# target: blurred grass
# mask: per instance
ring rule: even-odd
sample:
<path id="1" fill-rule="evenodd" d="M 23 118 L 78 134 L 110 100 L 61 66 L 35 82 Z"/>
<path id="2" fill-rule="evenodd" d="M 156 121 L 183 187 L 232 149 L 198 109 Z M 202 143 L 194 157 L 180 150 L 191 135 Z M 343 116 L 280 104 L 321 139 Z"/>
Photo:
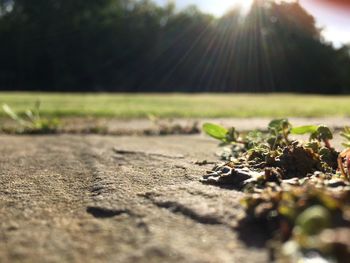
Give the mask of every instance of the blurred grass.
<path id="1" fill-rule="evenodd" d="M 35 93 L 13 92 L 0 92 L 0 106 L 4 103 L 8 104 L 11 108 L 17 112 L 23 113 L 26 109 L 33 108 L 35 101 L 41 100 L 41 113 L 45 116 L 67 117 L 74 116 L 110 117 L 123 118 L 141 118 L 146 117 L 150 114 L 160 117 L 206 117 L 210 118 L 219 117 L 313 117 L 336 116 L 350 116 L 350 96 L 329 96 L 285 94 L 254 95 L 246 94 L 110 94 L 102 93 L 98 94 L 88 93 Z M 5 116 L 4 112 L 0 109 L 0 116 Z"/>

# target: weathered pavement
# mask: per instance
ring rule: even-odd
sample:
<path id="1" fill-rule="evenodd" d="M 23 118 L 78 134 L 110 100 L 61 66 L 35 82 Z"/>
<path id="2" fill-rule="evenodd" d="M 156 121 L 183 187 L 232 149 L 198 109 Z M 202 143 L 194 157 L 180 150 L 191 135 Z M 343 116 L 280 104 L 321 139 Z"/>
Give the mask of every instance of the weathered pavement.
<path id="1" fill-rule="evenodd" d="M 271 118 L 224 118 L 206 119 L 200 118 L 160 119 L 157 123 L 148 119 L 134 119 L 126 120 L 111 118 L 66 117 L 61 120 L 61 133 L 78 134 L 97 133 L 101 134 L 124 135 L 142 135 L 150 133 L 157 134 L 159 131 L 161 125 L 170 127 L 173 125 L 179 125 L 183 127 L 193 127 L 194 123 L 197 123 L 200 128 L 203 123 L 210 122 L 220 124 L 226 127 L 234 127 L 240 131 L 245 131 L 255 129 L 266 130 Z M 289 120 L 294 126 L 307 125 L 316 125 L 323 124 L 338 130 L 350 125 L 350 117 L 333 117 L 311 118 L 307 118 L 289 118 Z M 0 122 L 3 126 L 14 130 L 18 125 L 15 121 L 7 119 L 0 118 Z"/>
<path id="2" fill-rule="evenodd" d="M 141 134 L 145 131 L 156 131 L 159 129 L 159 125 L 147 119 L 134 119 L 128 120 L 112 119 L 105 119 L 101 118 L 97 119 L 75 118 L 68 118 L 63 121 L 66 131 L 81 131 L 95 129 L 98 127 L 108 127 L 108 132 L 112 134 Z M 244 131 L 256 129 L 266 130 L 271 119 L 272 118 L 235 118 L 195 119 L 188 118 L 184 119 L 160 120 L 160 124 L 170 125 L 173 124 L 178 124 L 184 127 L 192 126 L 194 123 L 198 123 L 198 127 L 207 122 L 217 123 L 226 127 L 234 127 L 239 131 Z M 333 117 L 311 118 L 307 118 L 288 118 L 290 122 L 295 126 L 308 125 L 320 125 L 318 124 L 326 125 L 334 129 L 338 130 L 350 125 L 350 117 Z"/>
<path id="3" fill-rule="evenodd" d="M 45 136 L 14 136 L 0 135 L 0 262 L 202 262 L 267 262 L 268 256 L 263 233 L 255 226 L 242 226 L 237 230 L 238 218 L 242 211 L 238 203 L 242 194 L 233 190 L 204 185 L 199 182 L 199 177 L 213 165 L 201 166 L 194 164 L 197 160 L 217 161 L 214 154 L 217 149 L 215 141 L 199 136 L 137 137 L 126 137 L 65 135 Z"/>

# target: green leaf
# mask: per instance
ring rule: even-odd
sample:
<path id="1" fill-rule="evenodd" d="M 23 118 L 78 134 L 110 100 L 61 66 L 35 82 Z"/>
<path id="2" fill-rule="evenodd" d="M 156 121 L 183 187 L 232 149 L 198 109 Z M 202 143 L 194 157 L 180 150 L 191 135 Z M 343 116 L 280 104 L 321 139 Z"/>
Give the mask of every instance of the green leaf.
<path id="1" fill-rule="evenodd" d="M 290 125 L 288 120 L 286 119 L 275 119 L 273 120 L 269 123 L 268 128 L 271 129 L 281 130 Z"/>
<path id="2" fill-rule="evenodd" d="M 343 131 L 340 135 L 346 140 L 343 144 L 343 145 L 349 145 L 350 143 L 350 129 L 349 127 L 345 127 Z M 347 147 L 349 146 L 345 146 Z"/>
<path id="3" fill-rule="evenodd" d="M 209 123 L 205 123 L 203 126 L 203 130 L 210 136 L 214 138 L 222 141 L 226 141 L 226 137 L 228 133 L 228 130 L 225 128 L 219 125 Z"/>
<path id="4" fill-rule="evenodd" d="M 317 128 L 317 132 L 320 139 L 324 140 L 326 140 L 324 139 L 329 140 L 333 139 L 333 135 L 331 131 L 327 126 L 323 125 L 322 125 Z"/>
<path id="5" fill-rule="evenodd" d="M 33 113 L 31 110 L 26 110 L 25 113 L 29 120 L 31 121 L 35 120 Z"/>
<path id="6" fill-rule="evenodd" d="M 296 220 L 296 225 L 300 227 L 303 233 L 307 234 L 308 235 L 314 235 L 319 233 L 326 228 L 328 228 L 331 224 L 331 215 L 329 211 L 324 207 L 319 205 L 315 205 L 308 208 L 301 213 Z"/>
<path id="7" fill-rule="evenodd" d="M 3 104 L 2 107 L 5 113 L 14 120 L 17 121 L 21 121 L 20 117 L 6 104 Z"/>
<path id="8" fill-rule="evenodd" d="M 274 134 L 274 135 L 281 134 L 285 135 L 289 134 L 290 130 L 292 126 L 289 122 L 288 119 L 275 119 L 270 122 L 268 126 L 268 130 Z"/>
<path id="9" fill-rule="evenodd" d="M 302 135 L 307 134 L 311 134 L 317 132 L 318 128 L 318 126 L 312 125 L 306 125 L 308 126 L 303 126 L 295 127 L 291 129 L 291 134 Z"/>
<path id="10" fill-rule="evenodd" d="M 30 126 L 31 124 L 23 119 L 10 108 L 7 104 L 3 104 L 2 107 L 5 113 L 11 118 L 19 124 L 23 126 Z"/>
<path id="11" fill-rule="evenodd" d="M 348 133 L 341 133 L 340 135 L 344 138 L 350 141 L 350 134 Z"/>

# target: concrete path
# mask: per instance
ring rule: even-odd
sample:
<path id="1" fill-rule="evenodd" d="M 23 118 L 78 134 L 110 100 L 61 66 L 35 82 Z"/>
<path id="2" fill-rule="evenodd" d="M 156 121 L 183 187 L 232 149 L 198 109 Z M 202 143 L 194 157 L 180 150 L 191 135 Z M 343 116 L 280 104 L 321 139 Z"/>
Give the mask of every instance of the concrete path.
<path id="1" fill-rule="evenodd" d="M 213 165 L 199 166 L 194 162 L 204 160 L 215 161 L 216 142 L 202 136 L 127 137 L 65 135 L 43 136 L 16 136 L 0 135 L 0 262 L 162 262 L 266 262 L 268 258 L 264 229 L 251 225 L 239 225 L 239 218 L 243 212 L 239 204 L 242 194 L 235 191 L 201 184 L 198 179 Z"/>

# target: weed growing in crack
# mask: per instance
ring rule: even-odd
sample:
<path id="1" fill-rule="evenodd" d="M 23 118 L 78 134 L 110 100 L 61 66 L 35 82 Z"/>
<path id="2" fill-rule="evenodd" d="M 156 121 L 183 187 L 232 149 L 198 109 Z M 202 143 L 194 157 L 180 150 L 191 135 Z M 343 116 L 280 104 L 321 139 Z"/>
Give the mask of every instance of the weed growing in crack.
<path id="1" fill-rule="evenodd" d="M 52 119 L 40 117 L 40 101 L 37 101 L 34 106 L 34 109 L 29 109 L 25 111 L 25 116 L 23 117 L 18 114 L 11 109 L 11 107 L 6 104 L 3 104 L 2 108 L 7 115 L 18 124 L 15 130 L 5 130 L 8 132 L 13 132 L 23 134 L 36 134 L 55 133 L 59 127 L 60 123 L 59 119 L 55 118 Z"/>
<path id="2" fill-rule="evenodd" d="M 270 121 L 267 132 L 254 131 L 247 133 L 239 133 L 233 128 L 229 129 L 213 124 L 204 124 L 203 129 L 207 134 L 216 139 L 220 140 L 220 145 L 227 148 L 220 157 L 227 161 L 222 165 L 217 165 L 200 180 L 204 183 L 209 184 L 229 185 L 246 193 L 241 202 L 246 211 L 245 219 L 261 223 L 275 234 L 273 250 L 278 260 L 285 262 L 302 262 L 307 259 L 321 259 L 325 262 L 341 262 L 350 255 L 350 128 L 345 128 L 341 135 L 345 138 L 345 150 L 340 153 L 333 148 L 331 144 L 333 137 L 332 131 L 324 125 L 316 126 L 312 125 L 297 127 L 293 127 L 286 118 Z M 309 133 L 309 139 L 306 143 L 292 139 L 290 135 L 305 135 Z"/>
<path id="3" fill-rule="evenodd" d="M 169 120 L 162 119 L 154 115 L 150 114 L 149 113 L 148 118 L 152 123 L 153 123 L 156 128 L 157 129 L 151 129 L 143 131 L 145 135 L 164 135 L 185 134 L 196 134 L 200 133 L 200 129 L 198 126 L 198 122 L 193 122 L 186 125 L 182 125 L 178 123 L 175 123 L 173 119 L 167 119 Z"/>

